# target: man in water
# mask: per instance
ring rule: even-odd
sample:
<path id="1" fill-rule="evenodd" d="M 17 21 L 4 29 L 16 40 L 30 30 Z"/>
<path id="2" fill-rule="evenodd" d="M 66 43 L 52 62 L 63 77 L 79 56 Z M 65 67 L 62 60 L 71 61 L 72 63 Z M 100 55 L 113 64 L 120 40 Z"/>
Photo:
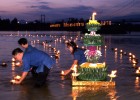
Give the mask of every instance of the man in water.
<path id="1" fill-rule="evenodd" d="M 37 74 L 35 78 L 35 85 L 37 86 L 41 86 L 45 84 L 47 76 L 48 76 L 50 70 L 53 66 L 55 64 L 55 60 L 46 53 L 37 49 L 34 49 L 30 52 L 24 52 L 19 48 L 17 48 L 13 50 L 12 54 L 15 59 L 21 62 L 22 62 L 23 71 L 21 76 L 20 80 L 17 80 L 13 83 L 16 84 L 21 84 L 25 78 L 32 67 L 32 66 L 36 66 L 36 74 Z"/>
<path id="2" fill-rule="evenodd" d="M 30 53 L 37 48 L 33 47 L 30 45 L 29 44 L 26 38 L 20 38 L 18 41 L 18 43 L 21 47 L 25 49 L 24 53 Z M 36 66 L 32 66 L 30 70 L 31 74 L 32 72 L 33 77 L 36 76 Z"/>

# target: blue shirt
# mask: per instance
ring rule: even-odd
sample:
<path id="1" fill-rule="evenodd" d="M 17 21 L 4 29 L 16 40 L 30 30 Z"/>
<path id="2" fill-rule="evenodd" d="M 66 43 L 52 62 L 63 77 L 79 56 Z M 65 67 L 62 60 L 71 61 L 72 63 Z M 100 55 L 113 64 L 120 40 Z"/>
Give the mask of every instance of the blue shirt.
<path id="1" fill-rule="evenodd" d="M 37 48 L 30 46 L 32 45 L 28 45 L 28 48 L 25 49 L 25 54 L 27 52 L 31 52 L 33 50 Z"/>
<path id="2" fill-rule="evenodd" d="M 36 66 L 37 67 L 36 71 L 37 73 L 42 72 L 43 72 L 44 66 L 46 66 L 50 69 L 55 63 L 55 60 L 46 53 L 33 47 L 32 46 L 32 51 L 30 52 L 24 52 L 23 59 L 22 57 L 23 67 L 23 71 L 26 72 L 30 71 L 30 69 L 32 66 Z"/>
<path id="3" fill-rule="evenodd" d="M 84 53 L 85 51 L 81 49 L 78 48 L 74 53 L 74 60 L 78 60 L 78 65 L 82 64 L 82 63 L 86 62 L 86 58 Z"/>

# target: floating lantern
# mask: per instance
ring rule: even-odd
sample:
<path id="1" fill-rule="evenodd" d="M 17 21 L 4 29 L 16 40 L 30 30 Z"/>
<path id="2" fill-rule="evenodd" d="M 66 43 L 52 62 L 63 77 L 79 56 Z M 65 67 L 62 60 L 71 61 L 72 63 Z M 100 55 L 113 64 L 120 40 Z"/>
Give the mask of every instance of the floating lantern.
<path id="1" fill-rule="evenodd" d="M 129 53 L 129 59 L 133 58 L 132 57 L 132 53 Z"/>
<path id="2" fill-rule="evenodd" d="M 64 75 L 64 71 L 62 69 L 61 74 L 62 75 Z"/>
<path id="3" fill-rule="evenodd" d="M 132 53 L 129 53 L 129 56 L 132 56 Z"/>
<path id="4" fill-rule="evenodd" d="M 136 74 L 140 74 L 140 70 L 138 68 L 136 71 Z"/>
<path id="5" fill-rule="evenodd" d="M 140 68 L 139 66 L 135 73 L 138 75 L 140 75 Z"/>
<path id="6" fill-rule="evenodd" d="M 139 77 L 136 77 L 136 80 L 139 80 Z"/>
<path id="7" fill-rule="evenodd" d="M 15 62 L 12 62 L 12 66 L 15 66 Z"/>
<path id="8" fill-rule="evenodd" d="M 118 49 L 116 48 L 114 50 L 116 53 Z"/>
<path id="9" fill-rule="evenodd" d="M 133 64 L 137 64 L 137 63 L 136 59 L 133 59 L 132 62 Z"/>
<path id="10" fill-rule="evenodd" d="M 132 59 L 135 59 L 137 57 L 134 55 L 132 55 Z"/>
<path id="11" fill-rule="evenodd" d="M 6 67 L 8 65 L 4 62 L 2 62 L 1 66 L 4 67 Z"/>
<path id="12" fill-rule="evenodd" d="M 12 58 L 12 62 L 15 62 L 16 61 L 15 58 Z"/>
<path id="13" fill-rule="evenodd" d="M 135 62 L 133 65 L 134 69 L 136 66 Z"/>
<path id="14" fill-rule="evenodd" d="M 51 48 L 51 45 L 49 45 L 49 48 Z"/>
<path id="15" fill-rule="evenodd" d="M 68 41 L 68 40 L 66 40 L 65 42 L 67 45 Z"/>
<path id="16" fill-rule="evenodd" d="M 20 62 L 16 62 L 15 65 L 17 66 L 21 66 L 21 63 Z"/>
<path id="17" fill-rule="evenodd" d="M 22 77 L 18 75 L 14 77 L 14 79 L 19 81 L 21 78 Z"/>
<path id="18" fill-rule="evenodd" d="M 57 54 L 60 54 L 60 51 L 58 49 Z"/>
<path id="19" fill-rule="evenodd" d="M 109 73 L 108 75 L 111 79 L 110 78 L 110 82 L 112 82 L 112 79 L 116 77 L 117 70 L 113 70 L 110 75 Z"/>
<path id="20" fill-rule="evenodd" d="M 73 70 L 72 68 L 73 72 L 72 75 L 72 79 L 76 79 L 76 77 L 81 73 L 77 73 L 77 65 L 74 65 Z"/>
<path id="21" fill-rule="evenodd" d="M 9 81 L 14 84 L 16 80 L 12 79 L 14 80 Z"/>
<path id="22" fill-rule="evenodd" d="M 120 53 L 123 53 L 123 50 L 120 50 Z"/>

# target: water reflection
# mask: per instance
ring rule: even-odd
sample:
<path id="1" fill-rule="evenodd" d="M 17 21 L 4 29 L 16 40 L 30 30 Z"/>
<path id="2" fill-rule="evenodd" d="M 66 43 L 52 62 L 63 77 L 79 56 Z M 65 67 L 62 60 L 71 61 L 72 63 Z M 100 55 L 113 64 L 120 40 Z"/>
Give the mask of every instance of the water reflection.
<path id="1" fill-rule="evenodd" d="M 140 92 L 140 78 L 138 77 L 136 77 L 135 82 L 135 90 L 136 92 Z"/>
<path id="2" fill-rule="evenodd" d="M 139 66 L 138 59 L 140 59 L 139 55 L 140 47 L 139 43 L 140 41 L 139 37 L 134 37 L 133 41 L 126 41 L 127 39 L 123 42 L 123 38 L 128 38 L 129 36 L 125 37 L 121 36 L 106 36 L 105 47 L 97 48 L 103 51 L 103 59 L 101 56 L 101 58 L 103 62 L 105 61 L 108 66 L 108 73 L 112 70 L 117 69 L 117 78 L 115 79 L 116 85 L 114 88 L 102 87 L 72 87 L 71 84 L 71 78 L 67 77 L 61 76 L 60 75 L 61 70 L 64 70 L 70 67 L 68 66 L 71 65 L 73 59 L 65 44 L 66 41 L 71 41 L 69 40 L 73 39 L 78 43 L 79 47 L 85 48 L 87 48 L 86 46 L 84 47 L 82 41 L 83 37 L 79 36 L 77 38 L 76 34 L 67 34 L 67 32 L 65 32 L 61 37 L 59 33 L 58 36 L 53 35 L 53 31 L 50 36 L 40 35 L 41 34 L 33 32 L 31 35 L 30 32 L 21 35 L 18 31 L 18 36 L 13 34 L 7 35 L 1 35 L 0 40 L 1 44 L 0 45 L 1 52 L 0 53 L 1 56 L 0 59 L 4 58 L 7 60 L 3 60 L 8 64 L 8 67 L 1 67 L 0 70 L 0 86 L 2 93 L 1 91 L 0 97 L 2 97 L 2 99 L 9 100 L 8 96 L 11 98 L 9 99 L 18 100 L 39 100 L 43 99 L 54 100 L 64 100 L 62 99 L 69 100 L 104 100 L 117 100 L 119 96 L 123 100 L 129 100 L 128 96 L 129 97 L 133 98 L 135 100 L 139 98 L 140 92 L 140 81 L 139 77 L 135 79 L 134 73 L 136 72 L 132 72 L 136 69 L 131 68 L 135 62 L 136 61 L 135 67 Z M 26 84 L 22 85 L 11 85 L 9 82 L 12 78 L 20 72 L 21 68 L 19 67 L 14 67 L 16 63 L 11 63 L 11 52 L 14 48 L 18 46 L 17 41 L 20 37 L 25 37 L 29 40 L 31 44 L 39 49 L 43 50 L 48 53 L 49 53 L 53 58 L 59 49 L 61 54 L 60 56 L 56 61 L 56 65 L 52 70 L 49 77 L 49 81 L 46 87 L 39 89 L 37 89 L 32 86 L 31 79 L 27 79 Z M 116 48 L 121 48 L 122 52 L 118 49 L 117 51 L 110 51 L 110 49 L 115 47 Z M 136 39 L 138 43 L 133 43 L 131 42 L 136 42 L 135 39 Z M 56 50 L 55 52 L 54 50 L 54 46 Z M 130 53 L 131 51 L 131 55 L 127 55 Z M 52 40 L 52 42 L 48 42 L 51 40 Z M 134 94 L 132 95 L 130 97 L 130 94 Z M 48 35 L 47 32 L 45 33 Z M 120 41 L 122 42 L 117 42 Z"/>
<path id="3" fill-rule="evenodd" d="M 114 62 L 118 63 L 117 62 L 118 56 L 117 48 L 114 53 Z"/>
<path id="4" fill-rule="evenodd" d="M 88 100 L 90 100 L 90 98 L 97 98 L 99 96 L 104 96 L 104 99 L 117 100 L 116 92 L 117 94 L 115 87 L 104 87 L 94 86 L 92 87 L 88 86 L 90 87 L 72 87 L 72 94 L 73 100 L 81 100 L 79 99 L 86 100 L 88 97 Z"/>

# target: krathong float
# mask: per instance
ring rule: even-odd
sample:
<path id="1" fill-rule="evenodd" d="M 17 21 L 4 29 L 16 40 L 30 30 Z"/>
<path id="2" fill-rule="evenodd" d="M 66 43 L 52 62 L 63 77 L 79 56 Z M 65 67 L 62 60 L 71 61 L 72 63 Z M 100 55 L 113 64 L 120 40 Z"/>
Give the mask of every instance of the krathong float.
<path id="1" fill-rule="evenodd" d="M 75 67 L 73 72 L 72 75 L 72 86 L 101 86 L 113 87 L 115 86 L 115 82 L 112 79 L 116 77 L 117 70 L 111 72 L 111 74 L 108 74 L 107 71 L 107 64 L 105 62 L 99 63 L 99 60 L 102 55 L 101 50 L 99 49 L 102 44 L 103 46 L 103 38 L 100 34 L 96 34 L 96 31 L 101 28 L 99 27 L 101 26 L 100 23 L 95 20 L 95 15 L 96 15 L 95 11 L 92 15 L 92 19 L 87 23 L 87 28 L 90 33 L 86 33 L 83 39 L 84 44 L 87 48 L 85 52 L 85 57 L 86 55 L 87 62 L 84 63 L 77 67 L 77 66 Z M 109 77 L 111 78 L 109 82 L 108 80 L 108 76 Z"/>

